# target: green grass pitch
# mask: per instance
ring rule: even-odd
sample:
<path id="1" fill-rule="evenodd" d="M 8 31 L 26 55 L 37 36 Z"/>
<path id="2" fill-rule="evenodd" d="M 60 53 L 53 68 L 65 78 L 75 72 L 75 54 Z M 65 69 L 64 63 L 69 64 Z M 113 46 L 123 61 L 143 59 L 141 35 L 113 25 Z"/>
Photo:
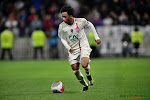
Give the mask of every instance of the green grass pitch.
<path id="1" fill-rule="evenodd" d="M 81 92 L 82 86 L 78 81 L 73 73 L 71 68 L 67 60 L 41 60 L 21 61 L 0 61 L 0 100 L 118 100 L 122 99 L 127 100 L 137 100 L 137 97 L 140 96 L 140 98 L 145 97 L 150 100 L 150 58 L 102 58 L 100 59 L 92 59 L 91 66 L 91 73 L 94 79 L 94 85 L 86 92 Z M 64 93 L 58 93 L 56 94 L 52 93 L 51 88 L 52 83 L 56 81 L 62 81 L 65 87 Z M 85 75 L 83 68 L 80 65 L 81 72 Z M 132 97 L 130 98 L 124 98 L 126 97 Z M 86 77 L 85 78 L 87 81 Z"/>

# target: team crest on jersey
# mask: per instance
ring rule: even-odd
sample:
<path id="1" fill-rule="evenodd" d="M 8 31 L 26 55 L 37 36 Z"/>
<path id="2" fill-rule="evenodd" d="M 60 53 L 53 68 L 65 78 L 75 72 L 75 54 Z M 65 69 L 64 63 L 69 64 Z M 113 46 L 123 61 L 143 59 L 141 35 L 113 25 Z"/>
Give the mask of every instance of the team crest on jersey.
<path id="1" fill-rule="evenodd" d="M 77 23 L 76 24 L 76 31 L 79 33 L 80 30 Z"/>
<path id="2" fill-rule="evenodd" d="M 73 29 L 69 30 L 73 33 Z"/>

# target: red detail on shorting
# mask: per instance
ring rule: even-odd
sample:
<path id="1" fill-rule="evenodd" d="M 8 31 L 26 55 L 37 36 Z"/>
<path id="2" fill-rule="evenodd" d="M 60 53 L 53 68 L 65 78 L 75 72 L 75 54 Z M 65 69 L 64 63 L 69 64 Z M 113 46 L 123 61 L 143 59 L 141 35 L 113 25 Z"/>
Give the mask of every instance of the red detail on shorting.
<path id="1" fill-rule="evenodd" d="M 59 90 L 63 91 L 64 89 L 64 87 Z"/>

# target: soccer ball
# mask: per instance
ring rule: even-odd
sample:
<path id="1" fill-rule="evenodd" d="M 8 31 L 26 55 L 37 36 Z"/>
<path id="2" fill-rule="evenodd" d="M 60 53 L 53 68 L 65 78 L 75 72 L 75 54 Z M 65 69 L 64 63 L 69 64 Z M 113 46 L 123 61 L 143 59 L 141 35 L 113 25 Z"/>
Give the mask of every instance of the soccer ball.
<path id="1" fill-rule="evenodd" d="M 53 92 L 54 93 L 62 93 L 64 90 L 64 85 L 61 81 L 57 81 L 55 82 L 51 85 L 51 89 Z"/>

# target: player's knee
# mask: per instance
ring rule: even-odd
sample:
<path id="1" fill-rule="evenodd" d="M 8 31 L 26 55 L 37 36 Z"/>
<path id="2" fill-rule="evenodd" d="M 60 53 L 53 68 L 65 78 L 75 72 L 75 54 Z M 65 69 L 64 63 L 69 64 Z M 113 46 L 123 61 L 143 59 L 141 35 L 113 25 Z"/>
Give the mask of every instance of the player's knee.
<path id="1" fill-rule="evenodd" d="M 86 72 L 87 71 L 90 70 L 90 65 L 88 63 L 88 66 L 84 68 Z"/>
<path id="2" fill-rule="evenodd" d="M 88 66 L 88 63 L 82 63 L 82 67 L 85 68 Z"/>
<path id="3" fill-rule="evenodd" d="M 75 70 L 79 70 L 79 63 L 75 63 L 77 64 L 72 64 L 71 67 L 73 71 Z"/>
<path id="4" fill-rule="evenodd" d="M 89 58 L 85 57 L 84 57 L 82 58 L 81 59 L 81 63 L 82 67 L 86 68 L 87 67 L 89 62 Z"/>

